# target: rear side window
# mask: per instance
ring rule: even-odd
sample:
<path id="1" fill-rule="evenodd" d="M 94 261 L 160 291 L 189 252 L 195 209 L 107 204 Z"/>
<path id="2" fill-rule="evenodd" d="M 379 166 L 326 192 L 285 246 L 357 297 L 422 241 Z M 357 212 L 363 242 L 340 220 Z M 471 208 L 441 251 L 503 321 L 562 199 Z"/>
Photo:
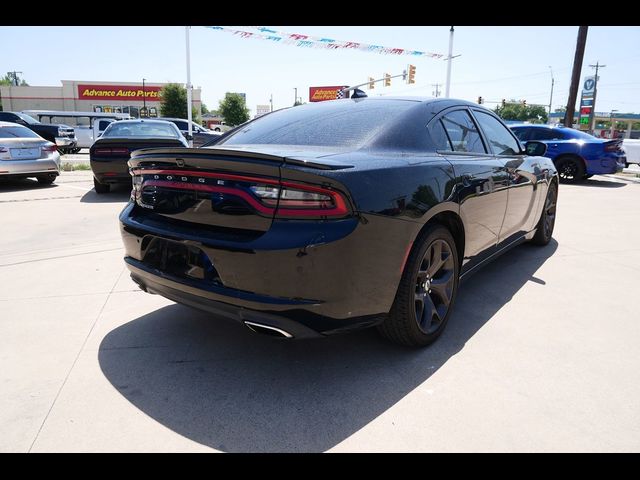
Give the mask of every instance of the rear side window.
<path id="1" fill-rule="evenodd" d="M 497 155 L 518 155 L 520 151 L 520 146 L 508 129 L 504 126 L 495 118 L 489 114 L 481 111 L 474 110 L 474 114 L 485 134 L 485 136 L 493 153 Z"/>
<path id="2" fill-rule="evenodd" d="M 183 130 L 188 130 L 188 127 L 186 122 L 182 121 L 174 121 L 175 125 L 182 131 Z"/>
<path id="3" fill-rule="evenodd" d="M 437 120 L 431 127 L 430 131 L 432 139 L 436 150 L 452 150 L 451 144 L 450 144 L 448 139 L 447 134 L 442 124 L 441 120 Z"/>
<path id="4" fill-rule="evenodd" d="M 454 151 L 458 152 L 481 153 L 487 153 L 484 146 L 480 135 L 475 124 L 468 112 L 462 110 L 458 110 L 453 112 L 445 114 L 441 119 Z"/>

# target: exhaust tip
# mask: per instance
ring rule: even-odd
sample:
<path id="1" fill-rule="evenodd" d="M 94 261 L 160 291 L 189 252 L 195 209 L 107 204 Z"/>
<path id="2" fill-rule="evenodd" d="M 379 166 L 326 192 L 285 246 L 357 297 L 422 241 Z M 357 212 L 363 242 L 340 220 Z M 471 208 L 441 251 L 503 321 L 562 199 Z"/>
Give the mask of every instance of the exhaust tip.
<path id="1" fill-rule="evenodd" d="M 257 333 L 274 337 L 285 338 L 293 338 L 293 335 L 286 331 L 275 327 L 257 323 L 249 321 L 244 321 L 244 324 L 251 330 L 256 333 Z"/>

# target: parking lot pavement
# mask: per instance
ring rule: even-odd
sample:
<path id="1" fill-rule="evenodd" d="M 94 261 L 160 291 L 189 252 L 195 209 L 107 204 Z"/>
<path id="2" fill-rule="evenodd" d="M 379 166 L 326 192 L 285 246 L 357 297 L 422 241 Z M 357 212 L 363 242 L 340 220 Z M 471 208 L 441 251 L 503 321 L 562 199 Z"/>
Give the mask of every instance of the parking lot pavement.
<path id="1" fill-rule="evenodd" d="M 0 243 L 0 451 L 638 451 L 640 445 L 640 327 L 634 293 L 640 277 L 640 185 L 597 175 L 583 185 L 561 185 L 555 239 L 545 248 L 521 245 L 469 279 L 460 289 L 456 309 L 443 336 L 429 349 L 413 350 L 391 346 L 370 331 L 312 341 L 281 341 L 252 334 L 240 326 L 138 291 L 123 267 L 117 216 L 129 196 L 127 187 L 105 197 L 94 194 L 89 172 L 67 172 L 50 188 L 28 181 L 0 186 L 0 216 L 4 219 Z"/>

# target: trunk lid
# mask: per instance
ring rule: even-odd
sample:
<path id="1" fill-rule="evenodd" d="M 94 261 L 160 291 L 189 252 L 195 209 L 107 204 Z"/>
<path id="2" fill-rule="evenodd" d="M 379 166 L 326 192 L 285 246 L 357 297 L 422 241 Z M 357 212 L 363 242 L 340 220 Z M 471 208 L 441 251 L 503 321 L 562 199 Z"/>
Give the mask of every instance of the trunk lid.
<path id="1" fill-rule="evenodd" d="M 231 147 L 146 149 L 137 150 L 129 161 L 132 174 L 136 204 L 145 210 L 145 214 L 152 218 L 168 220 L 180 225 L 246 234 L 262 234 L 270 228 L 278 205 L 281 180 L 288 178 L 287 164 L 303 165 L 313 170 L 332 170 L 351 167 L 320 156 L 331 153 L 288 148 L 252 145 Z M 323 177 L 307 174 L 306 182 L 317 184 L 323 181 Z M 295 173 L 299 181 L 300 174 Z"/>

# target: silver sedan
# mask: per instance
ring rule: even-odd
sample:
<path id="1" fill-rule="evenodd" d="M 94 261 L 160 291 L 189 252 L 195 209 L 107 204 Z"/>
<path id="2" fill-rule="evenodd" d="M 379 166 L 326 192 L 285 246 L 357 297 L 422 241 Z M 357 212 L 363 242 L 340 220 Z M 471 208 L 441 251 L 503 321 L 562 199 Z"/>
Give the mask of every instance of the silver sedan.
<path id="1" fill-rule="evenodd" d="M 44 139 L 30 129 L 15 123 L 0 121 L 0 179 L 36 177 L 40 184 L 52 184 L 60 172 L 60 157 L 55 144 Z"/>

